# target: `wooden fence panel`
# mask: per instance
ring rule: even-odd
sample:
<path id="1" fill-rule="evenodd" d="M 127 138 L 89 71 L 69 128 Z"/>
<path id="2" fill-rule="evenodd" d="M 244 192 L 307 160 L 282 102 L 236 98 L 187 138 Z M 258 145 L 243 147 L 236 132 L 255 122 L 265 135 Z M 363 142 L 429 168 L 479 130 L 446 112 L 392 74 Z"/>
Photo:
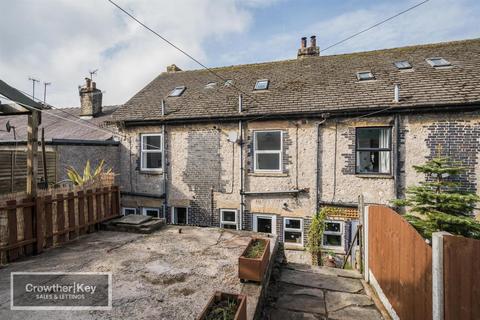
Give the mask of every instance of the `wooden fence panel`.
<path id="1" fill-rule="evenodd" d="M 17 211 L 16 204 L 17 204 L 16 200 L 11 200 L 6 202 L 8 208 L 7 211 L 7 217 L 8 221 L 7 223 L 9 232 L 8 243 L 10 247 L 16 245 L 18 241 L 17 218 Z M 7 251 L 7 260 L 12 261 L 16 260 L 19 255 L 19 250 L 16 246 L 11 249 Z"/>
<path id="2" fill-rule="evenodd" d="M 30 244 L 26 244 L 25 247 L 25 255 L 31 255 L 33 252 L 33 247 L 34 249 L 33 243 L 33 213 L 34 205 L 31 198 L 28 198 L 21 201 L 25 204 L 30 204 L 30 205 L 23 207 L 23 229 L 24 241 L 32 241 Z"/>
<path id="3" fill-rule="evenodd" d="M 480 319 L 480 264 L 477 259 L 480 257 L 480 241 L 463 237 L 446 235 L 443 240 L 444 246 L 443 258 L 444 257 L 444 320 L 457 320 Z"/>
<path id="4" fill-rule="evenodd" d="M 93 232 L 101 222 L 119 215 L 119 188 L 114 186 L 110 188 L 101 188 L 95 190 L 87 189 L 86 191 L 68 192 L 66 194 L 58 193 L 54 199 L 52 195 L 39 196 L 35 198 L 27 198 L 18 200 L 8 200 L 4 206 L 0 206 L 1 221 L 5 220 L 7 233 L 0 247 L 0 257 L 6 256 L 6 261 L 13 261 L 24 255 L 28 256 L 35 253 L 39 253 L 48 248 L 76 238 L 80 233 L 86 231 Z M 19 241 L 19 231 L 21 236 Z"/>
<path id="5" fill-rule="evenodd" d="M 69 240 L 76 238 L 77 234 L 76 230 L 75 207 L 75 197 L 73 192 L 69 192 L 67 195 L 67 200 L 68 221 L 69 231 L 70 229 L 69 236 Z"/>
<path id="6" fill-rule="evenodd" d="M 393 210 L 382 206 L 369 206 L 369 232 L 368 236 L 369 250 L 369 268 L 397 314 L 402 319 L 423 320 L 432 318 L 432 282 L 431 277 L 432 261 L 432 252 L 431 248 L 412 226 Z"/>

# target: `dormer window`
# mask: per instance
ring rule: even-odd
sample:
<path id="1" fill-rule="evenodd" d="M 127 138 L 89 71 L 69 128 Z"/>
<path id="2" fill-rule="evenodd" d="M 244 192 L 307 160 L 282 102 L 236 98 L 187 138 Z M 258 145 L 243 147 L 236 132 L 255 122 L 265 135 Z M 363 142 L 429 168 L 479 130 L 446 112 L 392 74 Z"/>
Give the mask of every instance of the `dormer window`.
<path id="1" fill-rule="evenodd" d="M 404 60 L 402 61 L 398 61 L 394 63 L 396 67 L 400 70 L 411 69 L 412 67 L 410 63 L 408 61 Z"/>
<path id="2" fill-rule="evenodd" d="M 261 80 L 257 80 L 256 84 L 255 85 L 254 90 L 267 90 L 269 85 L 269 80 L 267 79 L 263 79 Z"/>
<path id="3" fill-rule="evenodd" d="M 425 60 L 433 67 L 439 67 L 450 66 L 451 64 L 446 59 L 439 57 L 435 58 L 430 58 Z"/>
<path id="4" fill-rule="evenodd" d="M 185 86 L 178 86 L 180 87 L 176 87 L 170 92 L 169 97 L 177 97 L 181 95 L 182 95 L 186 88 Z"/>
<path id="5" fill-rule="evenodd" d="M 357 78 L 359 81 L 374 80 L 375 78 L 372 72 L 370 71 L 365 71 L 361 72 L 357 72 Z"/>

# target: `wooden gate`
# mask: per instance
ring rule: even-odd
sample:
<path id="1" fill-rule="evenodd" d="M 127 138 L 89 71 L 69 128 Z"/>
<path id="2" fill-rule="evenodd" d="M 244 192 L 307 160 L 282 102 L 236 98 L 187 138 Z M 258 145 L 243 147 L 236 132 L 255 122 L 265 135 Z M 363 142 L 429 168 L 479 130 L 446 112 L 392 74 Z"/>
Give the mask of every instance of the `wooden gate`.
<path id="1" fill-rule="evenodd" d="M 370 272 L 373 276 L 396 313 L 401 319 L 418 320 L 432 319 L 432 250 L 422 237 L 407 221 L 394 211 L 386 207 L 380 206 L 368 206 L 368 260 Z"/>

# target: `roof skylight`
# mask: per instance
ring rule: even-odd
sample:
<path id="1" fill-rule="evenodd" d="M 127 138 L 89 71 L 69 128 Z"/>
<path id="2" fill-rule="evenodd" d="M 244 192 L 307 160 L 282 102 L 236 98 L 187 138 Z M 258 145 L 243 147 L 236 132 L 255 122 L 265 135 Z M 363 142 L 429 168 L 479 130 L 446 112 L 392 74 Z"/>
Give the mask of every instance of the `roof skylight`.
<path id="1" fill-rule="evenodd" d="M 205 87 L 205 88 L 210 89 L 210 88 L 214 88 L 217 84 L 216 82 L 208 82 L 206 86 Z"/>
<path id="2" fill-rule="evenodd" d="M 370 71 L 366 71 L 362 72 L 357 72 L 357 78 L 359 81 L 374 80 L 375 78 L 372 72 Z"/>
<path id="3" fill-rule="evenodd" d="M 184 86 L 177 86 L 179 87 L 175 87 L 170 93 L 169 96 L 172 97 L 177 97 L 181 95 L 185 91 L 186 87 Z"/>
<path id="4" fill-rule="evenodd" d="M 433 67 L 437 67 L 450 66 L 451 64 L 446 59 L 439 57 L 435 58 L 430 58 L 425 60 Z"/>
<path id="5" fill-rule="evenodd" d="M 402 61 L 398 61 L 394 63 L 397 68 L 401 70 L 404 69 L 411 69 L 412 67 L 410 63 L 408 61 L 404 60 Z"/>
<path id="6" fill-rule="evenodd" d="M 269 85 L 269 80 L 267 79 L 263 79 L 261 80 L 257 80 L 255 85 L 254 90 L 267 90 Z"/>
<path id="7" fill-rule="evenodd" d="M 233 79 L 227 79 L 224 84 L 224 86 L 232 86 L 234 82 Z"/>

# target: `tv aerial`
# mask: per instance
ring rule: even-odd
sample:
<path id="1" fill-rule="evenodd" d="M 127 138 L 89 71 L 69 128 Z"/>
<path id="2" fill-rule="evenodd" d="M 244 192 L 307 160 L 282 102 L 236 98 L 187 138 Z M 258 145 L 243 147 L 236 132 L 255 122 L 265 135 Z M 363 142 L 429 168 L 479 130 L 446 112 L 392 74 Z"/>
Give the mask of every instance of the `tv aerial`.
<path id="1" fill-rule="evenodd" d="M 93 80 L 93 75 L 96 75 L 98 70 L 99 69 L 94 69 L 96 70 L 91 70 L 89 71 L 90 75 L 90 80 Z"/>

